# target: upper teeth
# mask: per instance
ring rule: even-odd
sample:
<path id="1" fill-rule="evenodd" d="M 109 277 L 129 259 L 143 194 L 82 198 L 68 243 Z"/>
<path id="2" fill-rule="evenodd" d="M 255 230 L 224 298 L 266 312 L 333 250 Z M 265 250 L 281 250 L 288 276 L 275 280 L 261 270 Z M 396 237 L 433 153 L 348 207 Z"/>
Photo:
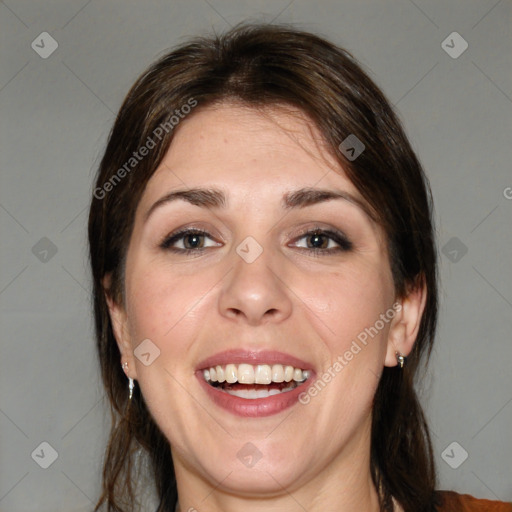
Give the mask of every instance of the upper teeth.
<path id="1" fill-rule="evenodd" d="M 271 366 L 266 364 L 253 365 L 247 364 L 228 364 L 224 366 L 219 365 L 203 370 L 203 374 L 206 381 L 223 383 L 258 384 L 269 384 L 273 382 L 277 383 L 294 381 L 299 382 L 305 381 L 310 375 L 310 371 L 290 366 L 284 366 L 280 364 L 275 364 Z"/>

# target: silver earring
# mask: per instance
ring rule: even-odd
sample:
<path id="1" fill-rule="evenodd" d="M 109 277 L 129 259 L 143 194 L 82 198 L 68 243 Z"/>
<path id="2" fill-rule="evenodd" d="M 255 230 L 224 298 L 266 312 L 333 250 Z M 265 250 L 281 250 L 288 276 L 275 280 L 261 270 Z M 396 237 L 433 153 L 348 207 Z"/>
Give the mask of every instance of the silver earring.
<path id="1" fill-rule="evenodd" d="M 406 363 L 406 356 L 397 351 L 395 352 L 396 356 L 397 362 L 400 367 L 400 368 L 404 368 L 404 367 Z"/>
<path id="2" fill-rule="evenodd" d="M 131 400 L 133 395 L 134 384 L 134 380 L 132 378 L 128 377 L 129 383 L 129 400 Z M 124 362 L 122 365 L 122 368 L 126 374 L 126 372 L 128 367 L 128 362 Z"/>

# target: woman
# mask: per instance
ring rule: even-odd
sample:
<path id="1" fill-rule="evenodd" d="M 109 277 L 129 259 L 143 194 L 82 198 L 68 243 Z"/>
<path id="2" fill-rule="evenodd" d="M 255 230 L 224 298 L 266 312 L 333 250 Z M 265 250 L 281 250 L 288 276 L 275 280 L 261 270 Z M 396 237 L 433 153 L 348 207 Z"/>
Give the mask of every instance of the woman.
<path id="1" fill-rule="evenodd" d="M 121 107 L 99 169 L 90 212 L 89 231 L 98 348 L 104 383 L 112 406 L 113 423 L 103 471 L 103 493 L 96 508 L 134 511 L 143 475 L 154 481 L 160 512 L 260 510 L 407 511 L 512 510 L 511 506 L 435 490 L 435 473 L 429 433 L 412 383 L 421 361 L 431 353 L 437 315 L 436 258 L 428 184 L 421 167 L 385 97 L 347 52 L 312 34 L 281 26 L 245 25 L 217 37 L 193 40 L 161 58 L 137 80 Z"/>

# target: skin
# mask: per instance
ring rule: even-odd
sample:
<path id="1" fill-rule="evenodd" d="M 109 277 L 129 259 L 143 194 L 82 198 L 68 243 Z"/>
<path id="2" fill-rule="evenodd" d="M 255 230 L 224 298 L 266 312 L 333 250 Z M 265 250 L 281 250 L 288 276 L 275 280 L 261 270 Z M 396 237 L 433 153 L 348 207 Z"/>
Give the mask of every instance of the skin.
<path id="1" fill-rule="evenodd" d="M 138 206 L 126 262 L 124 305 L 108 300 L 122 362 L 128 362 L 127 375 L 135 379 L 154 418 L 171 445 L 178 485 L 180 510 L 215 511 L 342 511 L 379 510 L 376 491 L 371 481 L 369 455 L 372 402 L 383 366 L 396 366 L 396 350 L 407 356 L 412 349 L 425 303 L 425 289 L 418 288 L 405 298 L 396 298 L 384 234 L 359 205 L 346 200 L 334 200 L 285 211 L 280 204 L 284 193 L 303 187 L 342 190 L 365 202 L 339 166 L 322 147 L 322 138 L 305 116 L 276 106 L 263 112 L 235 104 L 225 103 L 199 110 L 181 123 L 166 157 L 151 178 Z M 284 351 L 311 363 L 318 377 L 349 349 L 353 340 L 398 301 L 402 308 L 307 405 L 298 404 L 278 414 L 259 418 L 242 418 L 220 408 L 209 399 L 195 376 L 198 363 L 206 357 L 234 347 Z M 221 188 L 228 195 L 226 208 L 203 208 L 181 200 L 167 202 L 145 217 L 154 203 L 171 191 L 191 187 Z M 207 249 L 190 255 L 174 253 L 158 245 L 171 232 L 186 226 L 203 229 L 212 235 L 199 240 Z M 314 237 L 301 235 L 301 229 L 317 227 L 342 231 L 354 246 L 349 251 L 308 253 Z M 254 238 L 264 250 L 253 263 L 246 263 L 235 250 L 248 235 Z M 148 367 L 141 363 L 132 351 L 148 337 L 161 353 Z M 262 457 L 253 467 L 246 467 L 236 455 L 248 441 L 257 447 Z M 319 243 L 328 250 L 339 245 L 325 236 Z M 190 247 L 191 238 L 176 241 L 175 248 Z"/>

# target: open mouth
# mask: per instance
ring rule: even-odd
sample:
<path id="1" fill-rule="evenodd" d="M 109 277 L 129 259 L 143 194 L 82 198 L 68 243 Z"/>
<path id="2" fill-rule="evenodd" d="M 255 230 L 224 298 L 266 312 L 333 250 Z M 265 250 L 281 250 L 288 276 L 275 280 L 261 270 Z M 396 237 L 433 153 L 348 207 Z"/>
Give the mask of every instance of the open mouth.
<path id="1" fill-rule="evenodd" d="M 256 399 L 268 397 L 291 391 L 309 379 L 311 375 L 310 371 L 288 365 L 275 364 L 271 365 L 265 364 L 252 365 L 248 364 L 225 364 L 203 369 L 202 373 L 205 381 L 211 386 L 230 395 L 245 399 Z"/>

